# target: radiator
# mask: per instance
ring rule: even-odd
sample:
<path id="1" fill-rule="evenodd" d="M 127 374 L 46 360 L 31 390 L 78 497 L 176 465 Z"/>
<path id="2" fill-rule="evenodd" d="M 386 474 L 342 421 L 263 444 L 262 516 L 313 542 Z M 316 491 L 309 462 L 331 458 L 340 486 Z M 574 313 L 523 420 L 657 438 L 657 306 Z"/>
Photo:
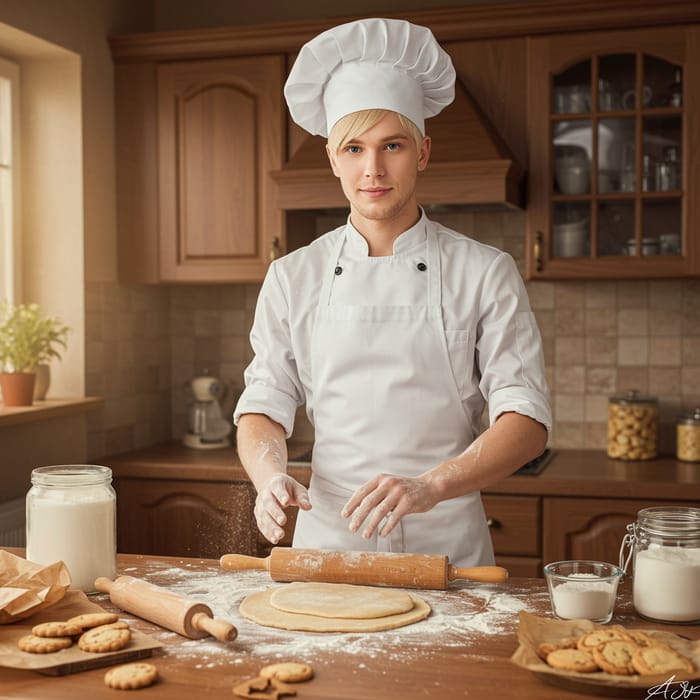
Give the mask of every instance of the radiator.
<path id="1" fill-rule="evenodd" d="M 0 504 L 0 546 L 7 546 L 24 547 L 26 543 L 25 516 L 25 500 L 24 497 Z"/>

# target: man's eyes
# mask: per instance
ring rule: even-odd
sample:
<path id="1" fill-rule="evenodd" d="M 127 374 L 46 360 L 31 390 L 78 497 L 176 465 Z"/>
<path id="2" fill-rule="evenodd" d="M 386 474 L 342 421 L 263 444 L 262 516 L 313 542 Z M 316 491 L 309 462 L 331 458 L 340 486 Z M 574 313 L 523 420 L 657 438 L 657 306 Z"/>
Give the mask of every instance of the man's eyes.
<path id="1" fill-rule="evenodd" d="M 345 147 L 346 152 L 353 154 L 357 154 L 361 153 L 362 149 L 360 146 L 351 144 Z M 401 149 L 401 144 L 397 142 L 393 142 L 386 144 L 384 148 L 389 151 L 397 151 Z"/>

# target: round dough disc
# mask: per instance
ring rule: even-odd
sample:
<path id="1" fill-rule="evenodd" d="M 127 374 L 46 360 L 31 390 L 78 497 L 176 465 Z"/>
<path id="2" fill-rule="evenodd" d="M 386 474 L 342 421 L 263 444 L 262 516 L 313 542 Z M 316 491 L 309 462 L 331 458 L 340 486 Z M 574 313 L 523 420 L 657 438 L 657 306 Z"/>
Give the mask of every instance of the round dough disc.
<path id="1" fill-rule="evenodd" d="M 305 614 L 328 618 L 360 619 L 369 618 L 380 618 L 410 611 L 414 606 L 413 600 L 408 593 L 399 590 L 358 585 L 305 582 L 294 582 L 274 590 L 269 600 L 273 607 L 286 612 Z"/>
<path id="2" fill-rule="evenodd" d="M 273 587 L 247 596 L 242 602 L 239 609 L 243 616 L 261 625 L 290 630 L 321 632 L 371 632 L 392 629 L 410 624 L 426 618 L 432 612 L 430 607 L 420 596 L 409 594 L 415 607 L 406 612 L 381 618 L 352 619 L 348 618 L 328 618 L 305 614 L 284 612 L 271 605 L 270 598 L 279 587 Z"/>

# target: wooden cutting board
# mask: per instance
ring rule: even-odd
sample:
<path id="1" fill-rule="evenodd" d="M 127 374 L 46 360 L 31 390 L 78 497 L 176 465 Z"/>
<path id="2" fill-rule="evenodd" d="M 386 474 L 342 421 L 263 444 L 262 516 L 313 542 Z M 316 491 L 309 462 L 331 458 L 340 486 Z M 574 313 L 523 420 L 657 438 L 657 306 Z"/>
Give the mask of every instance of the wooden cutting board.
<path id="1" fill-rule="evenodd" d="M 42 622 L 67 619 L 80 614 L 105 611 L 99 605 L 92 603 L 82 591 L 72 589 L 67 592 L 62 600 L 31 617 L 9 625 L 0 625 L 0 666 L 21 669 L 31 670 L 50 675 L 63 675 L 127 662 L 151 656 L 154 650 L 163 646 L 161 643 L 132 628 L 132 638 L 128 646 L 115 652 L 99 653 L 92 653 L 81 651 L 76 642 L 69 648 L 51 654 L 33 654 L 19 650 L 17 643 L 20 638 L 30 633 L 33 626 Z"/>

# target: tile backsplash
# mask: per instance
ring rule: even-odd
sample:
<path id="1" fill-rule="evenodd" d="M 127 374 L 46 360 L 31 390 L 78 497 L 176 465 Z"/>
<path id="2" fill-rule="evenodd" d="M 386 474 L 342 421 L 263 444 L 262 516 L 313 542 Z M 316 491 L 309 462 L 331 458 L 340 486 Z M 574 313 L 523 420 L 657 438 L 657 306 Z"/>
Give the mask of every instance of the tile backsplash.
<path id="1" fill-rule="evenodd" d="M 661 452 L 671 454 L 675 448 L 675 420 L 680 411 L 700 404 L 700 280 L 527 282 L 527 289 L 542 335 L 555 422 L 550 442 L 554 447 L 606 449 L 608 397 L 634 389 L 658 397 L 661 426 Z M 95 282 L 87 285 L 87 394 L 105 396 L 105 408 L 92 416 L 89 436 L 90 456 L 95 458 L 172 439 L 180 439 L 187 425 L 187 381 L 204 370 L 223 379 L 227 387 L 223 408 L 229 416 L 243 385 L 242 372 L 252 356 L 248 341 L 259 285 L 196 285 L 137 287 Z M 509 252 L 523 270 L 525 213 L 521 212 L 477 212 L 434 209 L 428 215 L 454 229 Z M 308 437 L 312 432 L 299 411 L 297 434 Z"/>

